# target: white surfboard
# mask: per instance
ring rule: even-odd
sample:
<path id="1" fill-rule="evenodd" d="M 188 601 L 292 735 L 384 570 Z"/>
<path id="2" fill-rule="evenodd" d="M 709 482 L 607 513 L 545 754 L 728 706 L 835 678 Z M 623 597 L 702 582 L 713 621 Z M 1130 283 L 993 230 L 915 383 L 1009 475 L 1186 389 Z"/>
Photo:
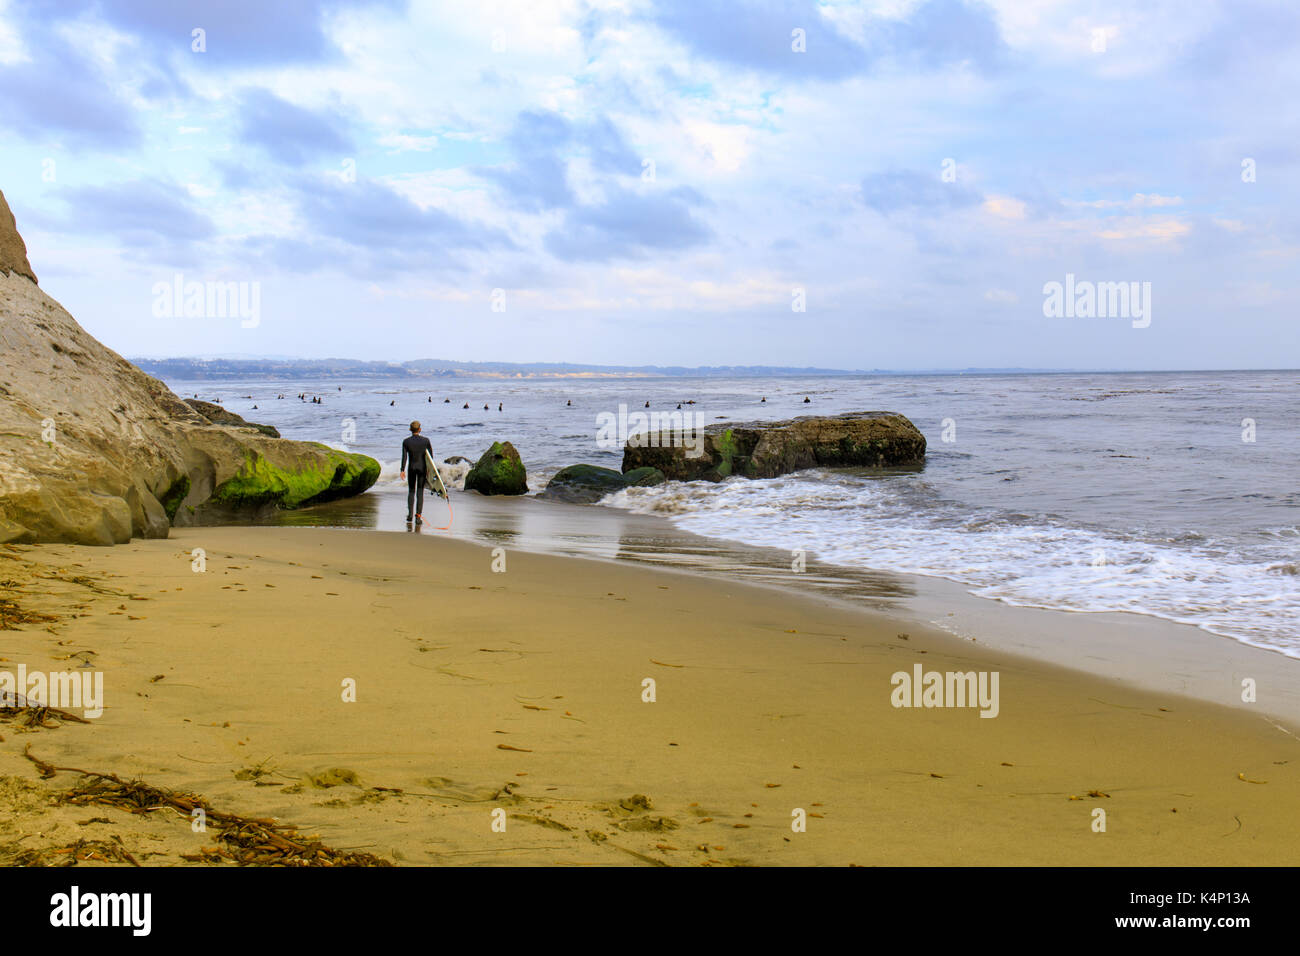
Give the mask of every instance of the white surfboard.
<path id="1" fill-rule="evenodd" d="M 433 479 L 432 487 L 435 493 L 446 502 L 448 509 L 448 523 L 444 526 L 433 526 L 438 530 L 449 530 L 454 519 L 454 515 L 447 490 L 436 464 L 431 454 L 427 450 L 425 456 L 426 476 L 432 475 Z"/>
<path id="2" fill-rule="evenodd" d="M 426 476 L 432 476 L 431 486 L 436 494 L 444 499 L 448 499 L 448 495 L 446 487 L 437 468 L 436 464 L 431 454 L 426 449 L 425 456 Z"/>

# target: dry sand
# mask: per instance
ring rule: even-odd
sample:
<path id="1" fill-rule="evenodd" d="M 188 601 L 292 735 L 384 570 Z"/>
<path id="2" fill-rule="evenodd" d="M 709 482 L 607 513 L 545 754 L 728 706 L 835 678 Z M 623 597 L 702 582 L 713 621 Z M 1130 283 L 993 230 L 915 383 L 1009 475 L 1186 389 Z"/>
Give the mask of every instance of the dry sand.
<path id="1" fill-rule="evenodd" d="M 1294 726 L 1175 694 L 1130 688 L 830 601 L 688 573 L 511 551 L 498 574 L 489 548 L 433 536 L 304 528 L 175 529 L 171 538 L 102 549 L 63 545 L 0 548 L 0 588 L 24 609 L 59 616 L 0 631 L 0 669 L 64 670 L 87 662 L 104 673 L 105 711 L 97 720 L 35 728 L 0 721 L 0 862 L 89 841 L 117 841 L 145 865 L 174 865 L 215 841 L 170 809 L 137 816 L 115 808 L 58 806 L 56 795 L 77 783 L 75 772 L 42 780 L 23 750 L 54 765 L 110 772 L 201 795 L 219 809 L 294 823 L 332 847 L 367 852 L 401 864 L 700 865 L 918 864 L 1281 865 L 1300 857 L 1300 743 Z M 893 708 L 890 675 L 919 663 L 927 670 L 1000 672 L 1000 713 L 986 720 L 971 708 Z M 190 569 L 195 547 L 206 550 L 206 572 Z M 807 812 L 807 832 L 791 830 L 796 808 Z M 656 681 L 656 702 L 643 702 L 644 679 Z M 1106 811 L 1105 833 L 1092 829 L 1096 808 Z M 494 810 L 504 811 L 505 832 L 493 832 Z M 355 681 L 356 702 L 342 700 L 348 679 Z"/>

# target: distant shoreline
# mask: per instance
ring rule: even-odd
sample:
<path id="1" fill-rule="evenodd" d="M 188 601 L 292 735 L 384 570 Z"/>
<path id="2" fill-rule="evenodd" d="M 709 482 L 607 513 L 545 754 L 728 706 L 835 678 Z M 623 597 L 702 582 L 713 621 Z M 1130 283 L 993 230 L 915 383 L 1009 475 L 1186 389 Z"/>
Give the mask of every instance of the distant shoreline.
<path id="1" fill-rule="evenodd" d="M 891 369 L 851 370 L 812 367 L 744 366 L 707 366 L 691 368 L 671 366 L 614 366 L 559 363 L 459 362 L 429 359 L 400 363 L 343 359 L 215 358 L 179 357 L 175 358 L 133 358 L 128 360 L 151 376 L 166 380 L 197 381 L 277 381 L 305 377 L 334 381 L 353 379 L 384 380 L 422 380 L 433 378 L 508 381 L 586 379 L 713 378 L 749 378 L 962 376 L 1091 374 L 1104 375 L 1269 372 L 1296 371 L 1289 369 L 1039 369 L 1033 368 Z"/>

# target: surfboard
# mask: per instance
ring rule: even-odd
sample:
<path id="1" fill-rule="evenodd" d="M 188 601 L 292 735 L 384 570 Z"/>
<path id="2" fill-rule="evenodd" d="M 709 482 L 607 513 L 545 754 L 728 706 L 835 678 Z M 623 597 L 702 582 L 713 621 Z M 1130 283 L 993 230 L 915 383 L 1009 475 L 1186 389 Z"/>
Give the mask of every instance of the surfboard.
<path id="1" fill-rule="evenodd" d="M 436 494 L 445 499 L 448 497 L 447 491 L 432 455 L 426 450 L 424 457 L 426 470 L 426 475 L 431 477 L 430 484 Z"/>
<path id="2" fill-rule="evenodd" d="M 430 485 L 435 494 L 447 502 L 449 515 L 447 526 L 434 526 L 438 530 L 449 530 L 454 517 L 451 509 L 448 491 L 432 456 L 426 449 L 425 456 L 426 476 L 431 477 Z"/>

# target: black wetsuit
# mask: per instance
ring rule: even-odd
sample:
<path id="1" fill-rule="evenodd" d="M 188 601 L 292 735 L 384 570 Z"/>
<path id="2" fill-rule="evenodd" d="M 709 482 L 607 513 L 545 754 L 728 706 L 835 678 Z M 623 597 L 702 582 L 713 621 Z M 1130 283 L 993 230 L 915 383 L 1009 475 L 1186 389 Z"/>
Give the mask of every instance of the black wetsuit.
<path id="1" fill-rule="evenodd" d="M 408 473 L 408 520 L 411 519 L 413 504 L 415 506 L 418 492 L 418 506 L 413 514 L 422 514 L 424 491 L 428 478 L 426 471 L 425 455 L 426 450 L 431 457 L 433 449 L 430 440 L 422 435 L 415 434 L 406 438 L 402 444 L 402 457 L 401 470 Z M 410 460 L 408 469 L 408 456 Z"/>

